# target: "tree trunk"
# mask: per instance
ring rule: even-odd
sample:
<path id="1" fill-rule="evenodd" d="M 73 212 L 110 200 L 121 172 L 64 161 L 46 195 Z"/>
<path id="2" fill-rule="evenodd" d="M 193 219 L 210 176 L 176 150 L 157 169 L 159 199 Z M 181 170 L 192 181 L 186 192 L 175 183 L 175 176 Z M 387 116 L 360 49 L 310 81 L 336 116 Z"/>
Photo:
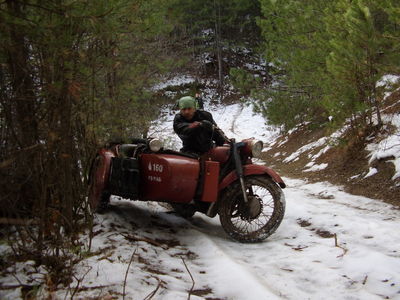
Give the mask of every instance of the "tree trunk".
<path id="1" fill-rule="evenodd" d="M 221 25 L 220 6 L 219 0 L 214 0 L 215 18 L 215 41 L 217 54 L 218 66 L 218 75 L 219 83 L 218 87 L 220 98 L 221 101 L 223 98 L 223 83 L 224 85 L 223 78 L 223 63 L 222 59 L 221 38 L 221 33 L 220 29 Z"/>
<path id="2" fill-rule="evenodd" d="M 38 138 L 37 122 L 35 118 L 35 95 L 33 89 L 32 71 L 30 68 L 28 48 L 21 28 L 17 28 L 15 24 L 10 25 L 10 36 L 11 38 L 8 58 L 14 95 L 12 100 L 15 104 L 16 108 L 15 112 L 18 128 L 17 137 L 21 148 L 27 147 L 35 144 Z M 13 14 L 22 18 L 21 4 L 17 1 L 8 0 L 7 3 L 8 10 Z"/>

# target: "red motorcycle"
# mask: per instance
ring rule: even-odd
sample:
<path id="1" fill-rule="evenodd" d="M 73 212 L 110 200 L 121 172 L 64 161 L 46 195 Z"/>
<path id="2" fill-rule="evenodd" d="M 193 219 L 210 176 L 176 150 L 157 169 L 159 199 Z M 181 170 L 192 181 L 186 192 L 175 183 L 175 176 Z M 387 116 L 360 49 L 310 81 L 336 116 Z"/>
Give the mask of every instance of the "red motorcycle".
<path id="1" fill-rule="evenodd" d="M 221 224 L 226 233 L 234 239 L 241 242 L 259 242 L 265 239 L 277 229 L 283 219 L 285 208 L 285 199 L 281 188 L 285 188 L 285 183 L 275 171 L 265 166 L 253 164 L 251 158 L 260 157 L 263 145 L 261 141 L 249 139 L 238 142 L 231 140 L 229 144 L 213 148 L 203 155 L 199 156 L 192 154 L 163 149 L 159 140 L 155 139 L 134 139 L 131 144 L 114 144 L 99 150 L 97 155 L 93 162 L 89 178 L 89 202 L 93 210 L 100 212 L 106 209 L 112 194 L 133 200 L 166 202 L 170 204 L 175 212 L 185 217 L 190 217 L 196 212 L 201 212 L 210 217 L 214 217 L 219 214 Z"/>

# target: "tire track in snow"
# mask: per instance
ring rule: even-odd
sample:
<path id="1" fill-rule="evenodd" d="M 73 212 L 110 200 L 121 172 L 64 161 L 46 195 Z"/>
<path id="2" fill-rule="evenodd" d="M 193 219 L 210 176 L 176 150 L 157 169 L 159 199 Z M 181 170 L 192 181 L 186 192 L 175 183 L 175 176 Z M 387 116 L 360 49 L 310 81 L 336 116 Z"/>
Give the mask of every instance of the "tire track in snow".
<path id="1" fill-rule="evenodd" d="M 240 103 L 238 106 L 237 110 L 233 117 L 232 118 L 231 127 L 230 125 L 230 130 L 234 135 L 236 134 L 235 130 L 236 126 L 236 122 L 238 119 L 238 118 L 241 114 L 243 110 L 243 104 Z"/>
<path id="2" fill-rule="evenodd" d="M 220 295 L 222 295 L 228 299 L 282 299 L 282 294 L 261 277 L 254 273 L 251 266 L 243 261 L 237 259 L 237 257 L 233 256 L 222 247 L 220 243 L 230 243 L 236 245 L 239 243 L 230 240 L 228 236 L 222 231 L 214 231 L 215 224 L 214 222 L 205 227 L 200 227 L 191 223 L 191 230 L 187 230 L 184 236 L 180 237 L 192 251 L 196 251 L 200 256 L 198 260 L 206 269 L 209 276 L 209 285 Z M 230 282 L 228 286 L 218 284 L 223 282 Z M 213 231 L 211 234 L 207 231 L 207 227 Z M 221 233 L 226 236 L 220 236 Z M 208 224 L 204 222 L 202 225 Z"/>
<path id="3" fill-rule="evenodd" d="M 170 256 L 172 260 L 177 261 L 176 253 L 192 253 L 196 256 L 190 259 L 185 258 L 187 264 L 196 281 L 195 289 L 211 288 L 213 296 L 231 300 L 238 299 L 245 299 L 250 295 L 250 299 L 281 299 L 278 292 L 273 289 L 268 283 L 261 278 L 254 276 L 252 270 L 248 268 L 246 264 L 241 263 L 224 251 L 210 236 L 210 232 L 205 232 L 202 228 L 183 218 L 163 212 L 153 211 L 152 208 L 156 208 L 158 204 L 150 203 L 132 202 L 132 206 L 126 201 L 119 204 L 118 201 L 114 201 L 109 213 L 110 223 L 115 223 L 119 226 L 130 226 L 134 222 L 144 228 L 132 234 L 140 236 L 143 230 L 146 236 L 157 240 L 175 238 L 181 242 L 179 247 L 161 250 L 165 256 Z M 214 237 L 220 241 L 232 243 L 224 232 L 218 221 L 210 229 Z M 174 281 L 173 274 L 156 275 L 167 282 Z M 190 286 L 190 279 L 186 278 L 186 274 L 182 273 L 185 283 L 181 282 L 186 288 Z M 164 262 L 159 264 L 160 272 L 165 272 L 165 268 L 171 263 Z M 154 219 L 161 223 L 152 228 Z M 170 233 L 170 228 L 178 232 L 174 235 Z M 165 225 L 165 229 L 159 228 L 161 224 Z M 121 227 L 121 232 L 129 229 Z M 229 285 L 220 283 L 229 282 Z M 171 275 L 171 279 L 165 279 Z M 147 209 L 142 206 L 147 205 Z"/>

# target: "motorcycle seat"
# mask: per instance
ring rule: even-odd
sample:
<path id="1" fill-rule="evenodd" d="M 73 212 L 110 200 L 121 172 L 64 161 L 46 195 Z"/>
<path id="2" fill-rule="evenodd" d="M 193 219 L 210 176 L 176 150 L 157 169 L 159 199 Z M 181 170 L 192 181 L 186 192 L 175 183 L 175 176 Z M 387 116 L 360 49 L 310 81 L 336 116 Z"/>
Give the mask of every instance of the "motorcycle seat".
<path id="1" fill-rule="evenodd" d="M 119 147 L 119 156 L 122 157 L 132 157 L 137 146 L 136 144 L 121 144 Z"/>

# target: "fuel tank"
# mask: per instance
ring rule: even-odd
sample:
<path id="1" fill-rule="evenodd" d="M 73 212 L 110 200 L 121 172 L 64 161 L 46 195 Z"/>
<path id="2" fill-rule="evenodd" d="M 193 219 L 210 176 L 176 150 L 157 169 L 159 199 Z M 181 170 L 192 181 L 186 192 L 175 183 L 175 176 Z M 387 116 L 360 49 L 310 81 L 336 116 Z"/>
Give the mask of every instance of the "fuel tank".
<path id="1" fill-rule="evenodd" d="M 190 202 L 194 197 L 199 177 L 200 166 L 198 160 L 182 156 L 170 154 L 143 154 L 139 156 L 140 172 L 140 200 L 163 201 L 185 203 Z"/>
<path id="2" fill-rule="evenodd" d="M 230 147 L 227 145 L 223 145 L 225 146 L 220 146 L 212 148 L 207 152 L 203 155 L 204 160 L 209 160 L 218 162 L 222 164 L 223 164 L 228 161 L 230 154 Z"/>

